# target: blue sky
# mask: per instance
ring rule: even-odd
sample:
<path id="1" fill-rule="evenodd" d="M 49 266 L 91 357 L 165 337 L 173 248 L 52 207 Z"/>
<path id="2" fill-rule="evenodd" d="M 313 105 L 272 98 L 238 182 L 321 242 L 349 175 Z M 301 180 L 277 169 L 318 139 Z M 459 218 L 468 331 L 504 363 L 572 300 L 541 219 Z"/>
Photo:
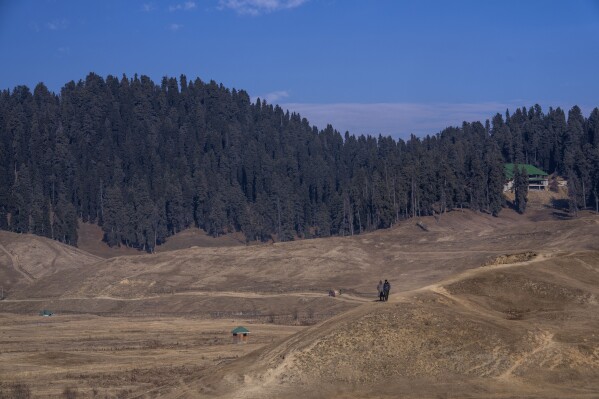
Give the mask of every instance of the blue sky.
<path id="1" fill-rule="evenodd" d="M 321 129 L 328 123 L 343 132 L 408 137 L 411 132 L 420 135 L 437 133 L 446 126 L 490 118 L 497 112 L 538 103 L 547 111 L 548 106 L 569 108 L 577 103 L 587 115 L 599 102 L 599 1 L 507 1 L 295 0 L 222 0 L 124 1 L 0 0 L 0 88 L 9 89 L 21 84 L 33 87 L 40 81 L 56 92 L 68 81 L 83 79 L 90 70 L 101 75 L 146 74 L 158 83 L 162 77 L 184 74 L 190 79 L 214 80 L 301 113 Z"/>

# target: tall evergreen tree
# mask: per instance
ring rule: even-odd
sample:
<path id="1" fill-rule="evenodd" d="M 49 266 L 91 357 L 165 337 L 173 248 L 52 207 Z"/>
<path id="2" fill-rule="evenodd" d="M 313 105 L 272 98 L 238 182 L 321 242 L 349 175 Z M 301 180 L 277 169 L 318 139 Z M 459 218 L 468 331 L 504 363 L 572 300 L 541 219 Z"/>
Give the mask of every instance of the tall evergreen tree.
<path id="1" fill-rule="evenodd" d="M 487 198 L 487 205 L 489 210 L 493 216 L 498 216 L 501 210 L 503 202 L 503 194 L 502 196 L 503 185 L 505 178 L 504 173 L 503 160 L 496 144 L 492 142 L 489 146 L 485 155 L 485 163 L 487 170 L 486 192 Z"/>
<path id="2" fill-rule="evenodd" d="M 520 166 L 516 164 L 514 167 L 514 175 L 515 197 L 515 201 L 514 203 L 517 211 L 522 214 L 525 212 L 528 199 L 528 190 L 529 180 L 527 172 L 525 168 Z"/>

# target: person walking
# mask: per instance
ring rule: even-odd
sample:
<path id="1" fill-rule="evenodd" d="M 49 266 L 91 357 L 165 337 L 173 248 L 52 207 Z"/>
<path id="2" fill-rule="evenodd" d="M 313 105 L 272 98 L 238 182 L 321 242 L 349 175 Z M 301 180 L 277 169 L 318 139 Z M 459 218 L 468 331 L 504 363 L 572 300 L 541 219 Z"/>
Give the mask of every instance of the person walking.
<path id="1" fill-rule="evenodd" d="M 384 297 L 384 301 L 388 301 L 389 294 L 391 286 L 387 279 L 385 279 L 385 281 L 383 285 Z"/>
<path id="2" fill-rule="evenodd" d="M 382 281 L 383 280 L 379 280 L 379 282 L 377 286 L 378 295 L 379 299 L 379 301 L 383 301 L 384 299 L 384 285 Z"/>

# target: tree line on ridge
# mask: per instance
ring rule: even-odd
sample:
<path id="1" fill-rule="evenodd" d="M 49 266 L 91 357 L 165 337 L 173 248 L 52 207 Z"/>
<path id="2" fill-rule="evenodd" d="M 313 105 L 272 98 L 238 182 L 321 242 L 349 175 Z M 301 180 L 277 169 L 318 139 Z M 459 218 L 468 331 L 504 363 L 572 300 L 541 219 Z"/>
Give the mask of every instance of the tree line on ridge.
<path id="1" fill-rule="evenodd" d="M 246 91 L 227 88 L 212 81 L 163 78 L 159 86 L 146 76 L 104 78 L 92 73 L 79 82 L 69 81 L 57 95 L 40 83 L 32 91 L 24 85 L 0 92 L 0 229 L 49 237 L 76 246 L 78 220 L 101 225 L 108 245 L 124 245 L 150 251 L 176 233 L 194 225 L 215 236 L 240 230 L 248 241 L 285 240 L 336 235 L 351 235 L 387 227 L 407 218 L 465 208 L 498 215 L 503 205 L 504 163 L 530 163 L 550 173 L 556 172 L 567 178 L 572 210 L 599 205 L 599 109 L 595 108 L 587 119 L 576 105 L 566 114 L 560 107 L 544 113 L 538 105 L 496 115 L 490 121 L 466 123 L 420 138 L 413 135 L 406 140 L 380 136 L 342 134 L 329 125 L 320 131 L 301 116 L 260 100 L 252 101 Z"/>

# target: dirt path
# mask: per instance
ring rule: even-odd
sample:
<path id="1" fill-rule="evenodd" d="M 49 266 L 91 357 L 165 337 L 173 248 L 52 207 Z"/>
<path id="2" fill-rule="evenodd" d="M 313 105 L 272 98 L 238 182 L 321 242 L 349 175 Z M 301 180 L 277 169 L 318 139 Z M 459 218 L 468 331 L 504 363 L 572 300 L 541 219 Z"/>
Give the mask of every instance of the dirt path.
<path id="1" fill-rule="evenodd" d="M 527 261 L 496 265 L 484 266 L 468 270 L 437 283 L 422 288 L 414 291 L 431 291 L 452 300 L 468 312 L 476 314 L 485 318 L 493 317 L 488 310 L 483 310 L 468 300 L 452 294 L 445 288 L 446 286 L 491 270 L 507 269 L 511 268 L 524 266 L 545 260 L 556 255 L 556 253 L 550 254 L 539 254 L 534 258 Z M 539 343 L 534 349 L 515 358 L 511 366 L 501 374 L 498 378 L 503 380 L 513 378 L 516 370 L 523 365 L 536 354 L 549 348 L 554 344 L 553 338 L 554 334 L 547 331 L 540 331 L 535 334 Z M 399 293 L 394 301 L 399 301 L 406 293 Z M 565 256 L 569 255 L 561 253 L 560 255 Z"/>
<path id="2" fill-rule="evenodd" d="M 493 270 L 506 269 L 523 266 L 543 261 L 552 257 L 557 256 L 557 251 L 553 253 L 540 253 L 532 259 L 526 261 L 493 265 L 482 266 L 475 268 L 469 269 L 463 272 L 459 273 L 441 281 L 420 288 L 409 292 L 403 292 L 396 294 L 397 297 L 410 293 L 426 291 L 431 291 L 441 293 L 445 291 L 446 292 L 445 286 L 470 278 L 482 273 Z M 453 298 L 455 297 L 448 293 Z"/>
<path id="3" fill-rule="evenodd" d="M 218 291 L 216 292 L 195 292 L 177 293 L 174 295 L 180 295 L 184 296 L 189 295 L 215 297 L 228 297 L 251 298 L 266 298 L 289 297 L 300 297 L 319 298 L 328 297 L 326 293 L 312 292 L 300 292 L 278 293 L 265 293 L 222 291 Z M 365 298 L 348 294 L 342 294 L 331 298 L 336 300 L 348 302 L 362 302 L 362 303 L 375 301 L 373 299 Z"/>
<path id="4" fill-rule="evenodd" d="M 457 296 L 452 295 L 445 287 L 441 286 L 432 286 L 430 290 L 451 300 L 459 305 L 466 310 L 472 313 L 476 313 L 477 314 L 485 317 L 489 317 L 489 310 L 484 310 L 474 305 L 469 301 L 464 299 Z"/>
<path id="5" fill-rule="evenodd" d="M 334 297 L 328 297 L 326 293 L 308 292 L 272 293 L 236 292 L 231 291 L 227 292 L 219 291 L 191 291 L 189 292 L 149 296 L 130 298 L 123 298 L 107 296 L 81 297 L 56 297 L 21 299 L 7 299 L 3 302 L 34 302 L 57 301 L 80 300 L 100 300 L 123 301 L 141 301 L 150 299 L 169 298 L 175 296 L 199 296 L 216 298 L 221 297 L 227 297 L 253 299 L 285 297 L 323 298 L 330 298 L 336 300 L 347 302 L 362 303 L 372 302 L 376 299 L 365 298 L 346 294 Z"/>
<path id="6" fill-rule="evenodd" d="M 520 356 L 516 358 L 512 366 L 498 377 L 504 379 L 514 377 L 513 372 L 534 356 L 536 354 L 544 350 L 546 350 L 554 344 L 553 337 L 555 335 L 546 331 L 541 331 L 537 336 L 539 339 L 539 345 L 531 351 Z"/>
<path id="7" fill-rule="evenodd" d="M 1 243 L 0 245 L 0 250 L 4 251 L 9 257 L 11 259 L 12 267 L 28 281 L 28 282 L 32 282 L 35 278 L 29 273 L 25 270 L 21 268 L 17 257 L 12 255 Z"/>

